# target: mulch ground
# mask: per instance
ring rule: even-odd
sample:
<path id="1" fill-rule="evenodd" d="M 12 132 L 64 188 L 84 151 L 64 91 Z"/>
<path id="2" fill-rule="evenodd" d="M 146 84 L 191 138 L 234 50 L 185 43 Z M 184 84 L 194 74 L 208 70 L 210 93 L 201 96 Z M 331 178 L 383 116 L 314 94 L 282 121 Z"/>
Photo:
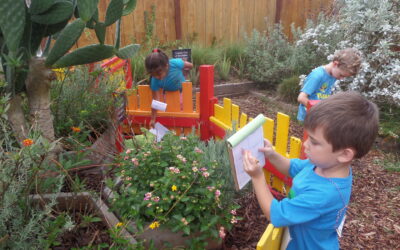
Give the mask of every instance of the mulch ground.
<path id="1" fill-rule="evenodd" d="M 378 146 L 363 158 L 354 162 L 353 167 L 353 191 L 343 231 L 343 236 L 340 240 L 341 249 L 398 249 L 400 242 L 400 173 L 386 171 L 382 165 L 386 153 L 379 150 Z M 254 193 L 251 192 L 237 200 L 242 207 L 238 212 L 239 216 L 243 217 L 226 236 L 223 249 L 255 249 L 257 243 L 269 223 L 259 207 Z M 273 94 L 269 94 L 264 97 L 257 97 L 249 95 L 231 98 L 233 103 L 239 105 L 241 111 L 254 118 L 260 113 L 275 120 L 277 110 L 292 116 L 293 120 L 297 111 L 297 105 L 284 103 Z M 302 138 L 303 130 L 301 125 L 292 120 L 289 135 Z M 222 100 L 218 101 L 222 106 Z"/>

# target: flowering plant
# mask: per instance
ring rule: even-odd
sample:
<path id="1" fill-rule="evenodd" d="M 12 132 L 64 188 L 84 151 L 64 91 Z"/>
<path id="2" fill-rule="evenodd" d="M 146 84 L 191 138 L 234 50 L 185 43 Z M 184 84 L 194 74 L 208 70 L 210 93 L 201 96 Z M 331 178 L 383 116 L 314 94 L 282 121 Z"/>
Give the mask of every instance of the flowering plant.
<path id="1" fill-rule="evenodd" d="M 168 134 L 158 143 L 144 139 L 138 149 L 129 149 L 121 155 L 121 163 L 117 174 L 122 178 L 123 183 L 113 200 L 113 208 L 117 210 L 124 219 L 133 220 L 140 230 L 150 230 L 160 227 L 166 227 L 175 232 L 179 231 L 191 236 L 191 244 L 204 244 L 204 238 L 224 238 L 226 229 L 230 229 L 233 223 L 237 222 L 236 210 L 238 206 L 232 203 L 231 196 L 227 190 L 232 189 L 229 165 L 226 165 L 227 155 L 219 155 L 220 160 L 214 160 L 219 157 L 210 157 L 209 149 L 216 153 L 215 143 L 210 143 L 214 146 L 209 148 L 193 134 L 182 138 L 172 134 Z M 219 148 L 225 147 L 222 141 Z"/>

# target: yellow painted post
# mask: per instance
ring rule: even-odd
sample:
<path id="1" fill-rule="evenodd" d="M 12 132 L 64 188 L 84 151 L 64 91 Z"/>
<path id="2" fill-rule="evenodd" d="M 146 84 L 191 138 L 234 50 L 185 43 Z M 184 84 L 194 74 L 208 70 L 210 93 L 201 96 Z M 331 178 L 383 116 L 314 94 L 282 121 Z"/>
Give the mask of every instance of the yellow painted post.
<path id="1" fill-rule="evenodd" d="M 270 119 L 271 118 L 266 118 L 266 122 L 264 123 L 263 128 L 264 138 L 268 140 L 272 143 L 273 143 L 274 125 L 274 120 Z"/>
<path id="2" fill-rule="evenodd" d="M 288 156 L 288 158 L 298 158 L 300 157 L 301 145 L 301 140 L 298 138 L 292 136 L 290 139 L 290 152 Z"/>
<path id="3" fill-rule="evenodd" d="M 224 112 L 224 108 L 221 106 L 217 104 L 214 104 L 214 117 L 218 120 L 222 122 L 223 122 Z"/>
<path id="4" fill-rule="evenodd" d="M 239 128 L 239 110 L 240 110 L 238 105 L 232 104 L 232 125 L 235 124 L 235 129 L 238 130 Z"/>
<path id="5" fill-rule="evenodd" d="M 286 156 L 287 142 L 288 141 L 289 125 L 290 118 L 289 116 L 282 113 L 278 112 L 277 117 L 277 127 L 275 144 L 275 148 L 276 152 L 277 152 L 283 156 Z"/>
<path id="6" fill-rule="evenodd" d="M 222 121 L 226 124 L 231 127 L 232 126 L 231 121 L 232 103 L 231 99 L 227 98 L 224 98 L 223 101 L 224 112 L 223 119 Z"/>
<path id="7" fill-rule="evenodd" d="M 243 113 L 241 113 L 240 120 L 240 128 L 244 127 L 247 123 L 247 114 Z"/>
<path id="8" fill-rule="evenodd" d="M 282 235 L 284 228 L 276 228 L 271 224 L 270 223 L 261 238 L 256 247 L 257 250 L 279 250 L 280 248 L 281 241 Z"/>

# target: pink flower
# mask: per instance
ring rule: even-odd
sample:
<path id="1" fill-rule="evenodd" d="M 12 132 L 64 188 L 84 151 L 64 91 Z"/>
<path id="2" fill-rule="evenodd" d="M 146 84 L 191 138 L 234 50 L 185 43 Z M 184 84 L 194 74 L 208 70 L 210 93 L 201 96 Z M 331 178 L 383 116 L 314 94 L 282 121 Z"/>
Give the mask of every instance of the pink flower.
<path id="1" fill-rule="evenodd" d="M 207 186 L 207 188 L 209 191 L 213 191 L 215 187 L 211 186 Z"/>
<path id="2" fill-rule="evenodd" d="M 215 197 L 218 199 L 221 194 L 220 190 L 218 188 L 215 192 Z"/>
<path id="3" fill-rule="evenodd" d="M 150 199 L 155 202 L 159 202 L 160 198 L 157 196 Z"/>
<path id="4" fill-rule="evenodd" d="M 203 172 L 203 174 L 202 174 L 205 178 L 209 177 L 210 174 L 207 172 Z"/>
<path id="5" fill-rule="evenodd" d="M 127 149 L 125 153 L 128 154 L 132 153 L 131 152 L 131 149 Z"/>
<path id="6" fill-rule="evenodd" d="M 193 167 L 192 170 L 194 172 L 198 172 L 198 171 L 197 167 Z"/>
<path id="7" fill-rule="evenodd" d="M 177 168 L 175 168 L 174 171 L 174 173 L 178 173 L 176 174 L 180 173 L 180 170 Z"/>
<path id="8" fill-rule="evenodd" d="M 124 159 L 124 160 L 128 160 L 129 158 L 129 156 L 125 156 Z"/>
<path id="9" fill-rule="evenodd" d="M 232 210 L 229 212 L 233 215 L 237 215 L 237 214 L 236 210 Z"/>
<path id="10" fill-rule="evenodd" d="M 185 136 L 179 138 L 182 140 L 187 140 L 187 137 L 183 137 Z"/>
<path id="11" fill-rule="evenodd" d="M 226 235 L 225 230 L 225 228 L 224 227 L 220 227 L 219 232 L 219 237 L 222 239 L 224 239 Z"/>
<path id="12" fill-rule="evenodd" d="M 144 200 L 148 200 L 152 197 L 152 193 L 150 192 L 149 192 L 145 194 Z"/>
<path id="13" fill-rule="evenodd" d="M 139 164 L 139 162 L 137 158 L 132 158 L 131 160 L 135 166 L 138 166 Z"/>
<path id="14" fill-rule="evenodd" d="M 232 220 L 231 218 L 231 223 L 234 224 L 238 222 L 235 216 L 233 216 Z"/>
<path id="15" fill-rule="evenodd" d="M 203 152 L 200 148 L 196 147 L 195 147 L 194 151 L 197 153 L 203 153 Z"/>
<path id="16" fill-rule="evenodd" d="M 203 167 L 199 169 L 203 172 L 207 171 L 207 168 Z"/>

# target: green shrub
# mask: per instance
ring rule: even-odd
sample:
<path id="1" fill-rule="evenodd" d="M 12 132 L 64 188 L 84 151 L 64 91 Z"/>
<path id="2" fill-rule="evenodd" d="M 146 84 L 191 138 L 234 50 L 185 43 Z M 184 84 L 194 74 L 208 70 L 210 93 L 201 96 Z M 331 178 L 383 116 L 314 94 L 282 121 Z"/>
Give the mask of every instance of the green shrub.
<path id="1" fill-rule="evenodd" d="M 272 86 L 276 86 L 285 76 L 293 74 L 288 61 L 292 53 L 292 47 L 282 30 L 282 26 L 278 25 L 271 29 L 267 35 L 262 34 L 255 30 L 251 37 L 246 37 L 246 41 L 247 45 L 246 49 L 247 69 L 250 79 L 257 82 Z"/>
<path id="2" fill-rule="evenodd" d="M 226 59 L 230 61 L 232 66 L 236 66 L 235 67 L 239 66 L 241 62 L 245 56 L 245 45 L 242 43 L 232 43 L 227 45 L 222 48 L 223 51 L 222 52 Z"/>
<path id="3" fill-rule="evenodd" d="M 54 199 L 42 209 L 31 206 L 29 197 L 31 193 L 36 193 L 37 190 L 48 189 L 49 182 L 44 181 L 42 176 L 45 172 L 48 166 L 45 160 L 48 154 L 56 144 L 50 143 L 37 134 L 30 133 L 30 137 L 21 142 L 24 146 L 20 148 L 12 135 L 13 133 L 6 116 L 8 97 L 3 95 L 0 99 L 0 134 L 0 231 L 1 238 L 0 245 L 0 249 L 47 249 L 51 243 L 48 238 L 50 233 L 48 225 L 52 225 L 55 217 L 50 207 L 54 205 Z M 51 190 L 55 192 L 59 191 L 63 179 L 60 175 L 59 177 L 53 177 Z"/>
<path id="4" fill-rule="evenodd" d="M 288 102 L 297 103 L 297 98 L 299 94 L 300 90 L 300 86 L 299 83 L 300 81 L 298 76 L 293 76 L 289 78 L 285 78 L 278 86 L 278 93 L 281 98 Z"/>
<path id="5" fill-rule="evenodd" d="M 110 115 L 114 107 L 112 94 L 117 88 L 123 80 L 123 76 L 115 78 L 111 80 L 111 77 L 99 77 L 102 79 L 97 82 L 95 77 L 89 73 L 86 67 L 76 67 L 74 71 L 67 74 L 66 78 L 62 81 L 55 81 L 51 90 L 52 104 L 51 108 L 54 116 L 54 126 L 57 138 L 71 134 L 71 128 L 82 124 L 85 128 L 99 132 L 102 132 L 107 127 Z"/>
<path id="6" fill-rule="evenodd" d="M 225 57 L 217 63 L 217 68 L 218 74 L 221 80 L 225 80 L 229 79 L 229 75 L 231 68 L 231 61 Z"/>
<path id="7" fill-rule="evenodd" d="M 233 201 L 233 183 L 230 171 L 229 160 L 224 143 L 209 143 L 210 147 L 206 147 L 204 143 L 196 135 L 192 134 L 186 137 L 181 137 L 171 134 L 166 134 L 160 144 L 141 140 L 140 146 L 127 150 L 121 157 L 121 163 L 117 174 L 123 181 L 122 187 L 113 200 L 113 206 L 124 219 L 134 221 L 139 230 L 147 230 L 162 227 L 170 228 L 174 232 L 182 232 L 186 235 L 194 236 L 190 244 L 196 248 L 204 248 L 205 238 L 217 238 L 221 226 L 229 230 L 238 219 L 234 210 L 238 208 Z M 199 231 L 203 235 L 197 235 Z"/>
<path id="8" fill-rule="evenodd" d="M 195 68 L 197 68 L 201 65 L 215 65 L 218 61 L 220 58 L 221 54 L 221 50 L 215 47 L 209 47 L 193 46 L 192 49 L 192 61 Z"/>
<path id="9" fill-rule="evenodd" d="M 140 82 L 148 78 L 150 78 L 149 77 L 146 71 L 144 61 L 145 61 L 145 57 L 143 54 L 139 53 L 136 56 L 131 59 L 131 63 L 132 77 L 133 81 L 136 83 Z"/>

